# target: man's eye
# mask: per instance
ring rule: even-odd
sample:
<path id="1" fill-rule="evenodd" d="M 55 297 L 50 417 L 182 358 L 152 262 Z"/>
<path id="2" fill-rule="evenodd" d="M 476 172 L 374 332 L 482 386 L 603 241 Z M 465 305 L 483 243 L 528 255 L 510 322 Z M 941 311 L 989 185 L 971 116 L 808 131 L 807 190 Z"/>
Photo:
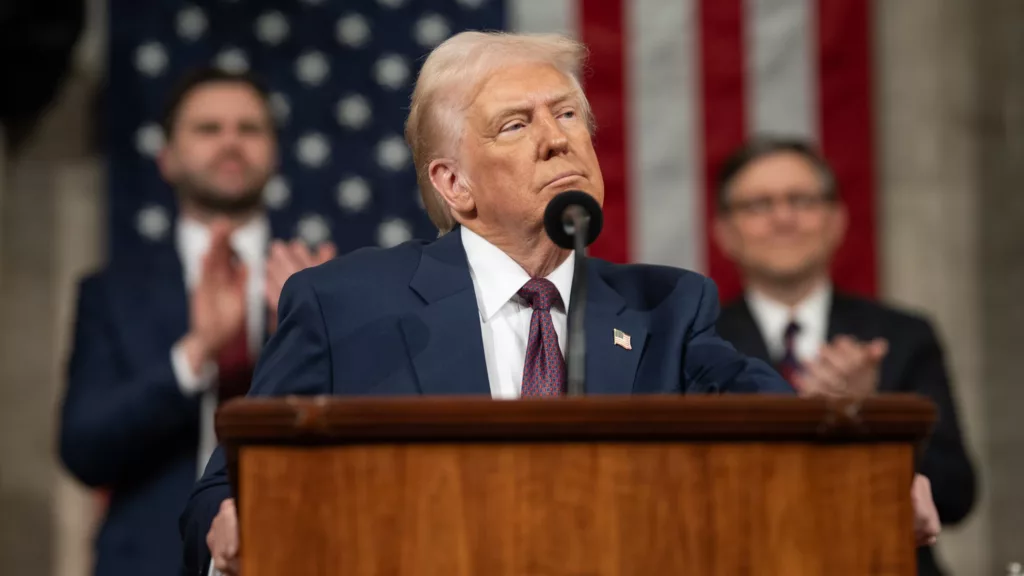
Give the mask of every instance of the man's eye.
<path id="1" fill-rule="evenodd" d="M 258 124 L 244 124 L 239 127 L 241 133 L 248 134 L 260 134 L 264 132 L 264 127 Z"/>
<path id="2" fill-rule="evenodd" d="M 576 114 L 574 110 L 569 110 L 564 112 L 560 115 L 561 117 L 574 118 L 576 117 Z"/>
<path id="3" fill-rule="evenodd" d="M 517 130 L 525 126 L 526 125 L 522 122 L 517 121 L 517 122 L 510 123 L 503 127 L 501 131 L 504 132 L 509 132 Z"/>

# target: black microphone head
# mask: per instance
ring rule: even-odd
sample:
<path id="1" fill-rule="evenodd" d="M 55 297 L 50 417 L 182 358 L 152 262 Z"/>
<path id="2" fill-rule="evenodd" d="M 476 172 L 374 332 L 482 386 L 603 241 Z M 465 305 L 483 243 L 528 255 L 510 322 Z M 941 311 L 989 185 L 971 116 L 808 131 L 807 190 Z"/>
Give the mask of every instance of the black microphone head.
<path id="1" fill-rule="evenodd" d="M 588 246 L 597 238 L 601 231 L 603 224 L 603 211 L 594 197 L 584 192 L 576 190 L 570 190 L 558 194 L 549 203 L 545 211 L 544 220 L 546 232 L 555 244 L 563 248 L 574 249 L 574 227 L 567 211 L 570 207 L 579 207 L 589 218 L 586 242 Z"/>

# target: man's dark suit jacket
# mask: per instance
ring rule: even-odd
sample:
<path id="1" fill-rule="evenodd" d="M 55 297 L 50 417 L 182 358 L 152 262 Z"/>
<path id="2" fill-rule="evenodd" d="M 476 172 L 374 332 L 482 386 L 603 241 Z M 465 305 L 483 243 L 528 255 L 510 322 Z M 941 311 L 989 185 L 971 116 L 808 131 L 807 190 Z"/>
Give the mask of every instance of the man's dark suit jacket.
<path id="1" fill-rule="evenodd" d="M 261 355 L 250 394 L 255 396 L 310 395 L 490 395 L 477 302 L 459 228 L 432 242 L 410 242 L 391 249 L 364 249 L 292 276 L 284 287 L 279 306 L 280 325 Z M 793 394 L 792 388 L 765 363 L 742 356 L 716 334 L 717 290 L 711 281 L 691 271 L 644 265 L 617 265 L 589 258 L 586 316 L 588 394 L 770 393 Z M 231 497 L 222 450 L 216 450 L 181 519 L 187 575 L 201 574 L 210 560 L 205 538 L 222 500 Z M 615 328 L 631 335 L 632 351 L 612 344 Z"/>
<path id="2" fill-rule="evenodd" d="M 175 521 L 186 501 L 197 476 L 200 418 L 199 397 L 185 397 L 178 387 L 169 355 L 173 344 L 187 332 L 188 312 L 183 270 L 172 244 L 156 246 L 156 255 L 113 263 L 82 281 L 79 290 L 67 388 L 62 408 L 59 436 L 61 458 L 72 474 L 85 484 L 110 490 L 110 498 L 105 520 L 96 541 L 96 576 L 176 575 L 181 549 Z"/>
<path id="3" fill-rule="evenodd" d="M 66 390 L 60 420 L 59 451 L 66 468 L 84 484 L 109 490 L 110 498 L 104 521 L 96 542 L 96 576 L 179 575 L 182 550 L 177 522 L 197 479 L 200 420 L 200 396 L 186 397 L 180 390 L 171 364 L 170 349 L 187 332 L 189 315 L 183 267 L 172 241 L 152 245 L 145 253 L 114 262 L 80 282 Z"/>
<path id="4" fill-rule="evenodd" d="M 965 451 L 941 346 L 930 324 L 925 319 L 867 300 L 836 293 L 832 300 L 827 333 L 829 340 L 838 335 L 848 335 L 864 340 L 880 337 L 889 340 L 889 353 L 883 361 L 879 386 L 881 392 L 920 393 L 937 403 L 938 421 L 919 466 L 919 472 L 930 479 L 934 500 L 941 520 L 946 526 L 959 522 L 971 511 L 975 496 L 975 477 L 972 464 Z M 724 307 L 718 321 L 718 333 L 745 354 L 771 362 L 766 344 L 745 300 L 741 298 Z M 941 575 L 930 547 L 923 547 L 919 549 L 919 575 Z"/>

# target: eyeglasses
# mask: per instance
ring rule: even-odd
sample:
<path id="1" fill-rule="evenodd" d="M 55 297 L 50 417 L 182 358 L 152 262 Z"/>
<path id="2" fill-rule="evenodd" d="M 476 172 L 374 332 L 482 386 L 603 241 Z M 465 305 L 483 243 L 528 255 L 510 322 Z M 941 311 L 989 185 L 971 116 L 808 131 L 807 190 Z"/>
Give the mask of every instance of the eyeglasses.
<path id="1" fill-rule="evenodd" d="M 835 200 L 835 195 L 828 193 L 806 191 L 802 192 L 798 191 L 779 196 L 762 196 L 737 200 L 727 203 L 725 207 L 726 211 L 740 213 L 746 215 L 763 215 L 770 214 L 775 208 L 777 204 L 784 204 L 791 210 L 795 212 L 809 212 L 831 203 Z"/>

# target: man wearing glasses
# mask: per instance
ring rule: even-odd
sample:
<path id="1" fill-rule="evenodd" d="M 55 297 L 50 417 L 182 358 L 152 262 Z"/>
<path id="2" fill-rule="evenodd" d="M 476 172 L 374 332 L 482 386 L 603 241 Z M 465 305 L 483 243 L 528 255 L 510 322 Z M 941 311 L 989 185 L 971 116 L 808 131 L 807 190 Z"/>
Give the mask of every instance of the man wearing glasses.
<path id="1" fill-rule="evenodd" d="M 919 466 L 919 482 L 929 483 L 941 522 L 947 526 L 961 521 L 971 510 L 975 496 L 975 477 L 971 463 L 965 451 L 941 346 L 928 320 L 881 304 L 837 292 L 830 282 L 830 263 L 846 232 L 847 215 L 831 168 L 808 142 L 764 137 L 751 142 L 734 153 L 723 166 L 718 181 L 718 210 L 714 225 L 715 241 L 738 267 L 744 282 L 744 296 L 724 306 L 718 321 L 719 334 L 744 353 L 768 361 L 802 393 L 805 380 L 800 377 L 804 369 L 815 372 L 814 382 L 827 381 L 827 374 L 816 373 L 844 363 L 848 348 L 864 341 L 886 349 L 877 392 L 919 393 L 928 397 L 938 405 L 938 421 Z M 920 575 L 942 575 L 930 547 L 920 547 L 918 562 Z M 817 357 L 828 361 L 812 363 Z"/>

